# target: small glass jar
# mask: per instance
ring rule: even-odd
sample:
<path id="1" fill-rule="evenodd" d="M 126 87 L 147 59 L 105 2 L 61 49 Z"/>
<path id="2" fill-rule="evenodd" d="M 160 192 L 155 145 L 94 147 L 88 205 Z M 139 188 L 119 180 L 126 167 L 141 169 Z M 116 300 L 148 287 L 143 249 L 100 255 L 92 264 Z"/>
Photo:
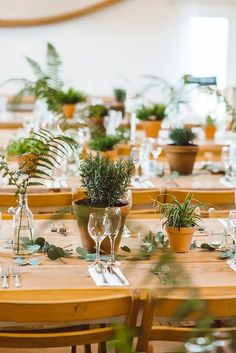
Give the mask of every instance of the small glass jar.
<path id="1" fill-rule="evenodd" d="M 29 245 L 33 245 L 34 237 L 34 228 L 33 215 L 31 211 L 28 206 L 28 199 L 26 194 L 19 194 L 18 205 L 14 211 L 13 222 L 14 237 L 13 240 L 13 249 L 16 255 L 26 255 L 31 253 L 30 248 L 29 250 Z"/>

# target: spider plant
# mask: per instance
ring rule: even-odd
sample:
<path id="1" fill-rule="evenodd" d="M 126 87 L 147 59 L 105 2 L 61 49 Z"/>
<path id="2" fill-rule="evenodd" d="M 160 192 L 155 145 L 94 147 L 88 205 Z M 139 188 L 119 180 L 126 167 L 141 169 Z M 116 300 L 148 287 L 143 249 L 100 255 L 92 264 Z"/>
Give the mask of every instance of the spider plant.
<path id="1" fill-rule="evenodd" d="M 178 198 L 173 197 L 173 203 L 161 203 L 156 200 L 155 203 L 157 207 L 159 207 L 162 217 L 165 218 L 163 225 L 179 229 L 182 228 L 191 228 L 198 225 L 201 220 L 201 216 L 198 214 L 197 210 L 199 207 L 200 203 L 192 204 L 193 194 L 188 194 L 182 204 L 176 199 Z"/>

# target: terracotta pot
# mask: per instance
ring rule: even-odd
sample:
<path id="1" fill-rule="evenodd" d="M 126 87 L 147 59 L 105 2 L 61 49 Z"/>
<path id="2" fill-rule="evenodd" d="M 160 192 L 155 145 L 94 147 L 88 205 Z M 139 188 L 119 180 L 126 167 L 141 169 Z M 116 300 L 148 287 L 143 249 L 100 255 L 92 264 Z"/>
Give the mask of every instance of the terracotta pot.
<path id="1" fill-rule="evenodd" d="M 83 205 L 83 200 L 76 200 L 72 202 L 72 211 L 75 215 L 77 219 L 77 223 L 79 228 L 79 232 L 82 242 L 83 248 L 92 253 L 96 252 L 95 251 L 95 242 L 90 236 L 87 228 L 90 214 L 94 212 L 100 212 L 103 214 L 106 208 Z M 123 206 L 120 206 L 121 210 L 121 224 L 120 231 L 116 239 L 115 246 L 115 251 L 117 251 L 119 247 L 125 221 L 130 209 L 130 205 L 126 202 L 123 202 Z M 107 236 L 101 243 L 101 249 L 110 255 L 110 241 Z"/>
<path id="2" fill-rule="evenodd" d="M 145 130 L 146 136 L 147 137 L 157 138 L 159 134 L 159 132 L 161 128 L 162 121 L 144 121 L 143 124 L 143 129 Z"/>
<path id="3" fill-rule="evenodd" d="M 32 160 L 37 158 L 37 156 L 35 154 L 31 153 L 26 153 L 24 154 L 23 154 L 17 157 L 17 161 L 19 166 L 25 161 L 26 161 L 26 163 L 22 169 L 25 170 L 23 169 L 27 169 L 31 167 L 32 167 L 33 163 L 33 161 Z"/>
<path id="4" fill-rule="evenodd" d="M 204 127 L 205 137 L 208 140 L 214 140 L 216 131 L 216 126 L 214 125 L 207 125 Z"/>
<path id="5" fill-rule="evenodd" d="M 75 104 L 66 104 L 62 106 L 63 114 L 64 112 L 65 117 L 69 119 L 73 118 L 75 111 Z"/>
<path id="6" fill-rule="evenodd" d="M 183 253 L 188 252 L 192 241 L 192 237 L 195 230 L 195 227 L 187 228 L 179 228 L 181 229 L 166 226 L 165 229 L 166 232 L 169 240 L 170 245 L 170 249 L 174 252 L 179 253 Z"/>
<path id="7" fill-rule="evenodd" d="M 113 149 L 108 151 L 102 151 L 101 153 L 102 157 L 106 157 L 107 156 L 112 160 L 116 160 L 118 156 L 118 149 L 116 148 Z M 93 150 L 89 150 L 87 151 L 93 155 L 91 156 L 95 156 L 94 157 L 97 155 L 97 151 Z"/>
<path id="8" fill-rule="evenodd" d="M 118 155 L 127 156 L 129 156 L 131 151 L 131 145 L 127 143 L 121 143 L 117 144 Z"/>
<path id="9" fill-rule="evenodd" d="M 106 130 L 104 126 L 104 117 L 102 117 L 90 116 L 89 119 L 89 126 L 94 129 L 99 130 L 101 132 L 105 132 Z"/>
<path id="10" fill-rule="evenodd" d="M 183 146 L 167 145 L 163 148 L 165 149 L 166 155 L 170 168 L 171 172 L 176 171 L 180 174 L 183 175 L 187 175 L 192 173 L 193 168 L 198 151 L 198 146 L 195 145 Z"/>

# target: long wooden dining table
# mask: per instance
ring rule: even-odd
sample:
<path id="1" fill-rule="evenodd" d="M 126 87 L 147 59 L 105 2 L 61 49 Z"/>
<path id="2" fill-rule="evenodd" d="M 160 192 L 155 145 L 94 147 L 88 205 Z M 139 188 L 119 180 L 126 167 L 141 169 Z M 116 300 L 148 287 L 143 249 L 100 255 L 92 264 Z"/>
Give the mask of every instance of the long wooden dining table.
<path id="1" fill-rule="evenodd" d="M 63 258 L 63 263 L 60 259 L 54 260 L 50 260 L 45 254 L 39 253 L 33 256 L 39 258 L 40 262 L 39 266 L 21 266 L 21 272 L 22 288 L 14 288 L 14 281 L 12 276 L 10 276 L 10 289 L 2 289 L 0 284 L 0 300 L 7 296 L 6 292 L 15 291 L 28 291 L 32 290 L 41 291 L 86 289 L 93 292 L 104 287 L 96 287 L 93 279 L 89 276 L 88 269 L 89 262 L 83 259 L 79 259 L 75 250 L 77 246 L 81 246 L 81 242 L 76 220 L 35 220 L 35 237 L 44 236 L 48 242 L 58 246 L 67 246 L 74 249 L 73 255 L 68 258 Z M 204 294 L 219 296 L 224 296 L 236 294 L 236 273 L 227 265 L 226 260 L 219 259 L 219 251 L 210 252 L 197 248 L 186 253 L 175 254 L 174 259 L 170 260 L 170 266 L 181 266 L 182 270 L 189 277 L 190 281 L 179 285 L 180 289 L 196 288 Z M 162 284 L 158 276 L 151 272 L 152 268 L 164 254 L 168 254 L 170 250 L 165 250 L 159 249 L 150 259 L 136 261 L 132 260 L 122 259 L 121 270 L 129 282 L 129 288 L 138 288 L 145 292 L 147 289 L 154 288 L 158 290 L 166 290 L 168 285 Z M 123 255 L 136 255 L 140 247 L 139 235 L 150 230 L 156 233 L 162 230 L 160 220 L 158 219 L 128 219 L 126 224 L 131 233 L 131 237 L 127 238 L 123 236 L 121 245 L 127 245 L 131 250 L 131 254 L 125 252 L 121 250 L 118 252 Z M 208 229 L 214 229 L 223 232 L 224 228 L 219 219 L 208 219 L 204 220 L 204 231 L 197 231 L 194 237 L 198 245 L 208 241 Z M 1 247 L 0 256 L 0 265 L 6 265 L 13 266 L 14 260 L 12 249 L 6 249 Z M 12 237 L 12 221 L 2 221 L 1 238 L 2 242 L 8 237 Z M 67 236 L 55 232 L 51 232 L 52 221 L 57 227 L 63 222 L 67 228 Z M 107 287 L 112 291 L 117 287 Z"/>

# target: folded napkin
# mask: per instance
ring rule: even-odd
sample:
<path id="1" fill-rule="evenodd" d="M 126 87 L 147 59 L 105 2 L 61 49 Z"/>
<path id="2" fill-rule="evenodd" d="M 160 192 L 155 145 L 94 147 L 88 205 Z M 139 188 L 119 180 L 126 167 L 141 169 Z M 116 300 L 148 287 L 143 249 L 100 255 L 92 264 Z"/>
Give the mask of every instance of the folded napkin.
<path id="1" fill-rule="evenodd" d="M 111 274 L 107 271 L 104 272 L 104 275 L 108 283 L 105 283 L 102 274 L 97 272 L 95 268 L 91 267 L 87 269 L 90 275 L 93 279 L 97 286 L 125 286 L 129 285 L 129 283 L 126 278 L 123 274 L 120 269 L 116 268 L 115 270 L 118 275 L 123 279 L 125 283 L 121 283 L 120 279 L 114 274 Z"/>
<path id="2" fill-rule="evenodd" d="M 228 180 L 224 177 L 223 177 L 221 178 L 220 179 L 220 183 L 225 186 L 230 188 L 234 187 L 232 188 L 236 187 L 236 182 Z"/>
<path id="3" fill-rule="evenodd" d="M 231 269 L 236 272 L 236 264 L 234 260 L 229 260 L 226 262 Z"/>

